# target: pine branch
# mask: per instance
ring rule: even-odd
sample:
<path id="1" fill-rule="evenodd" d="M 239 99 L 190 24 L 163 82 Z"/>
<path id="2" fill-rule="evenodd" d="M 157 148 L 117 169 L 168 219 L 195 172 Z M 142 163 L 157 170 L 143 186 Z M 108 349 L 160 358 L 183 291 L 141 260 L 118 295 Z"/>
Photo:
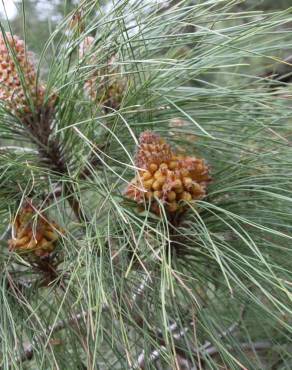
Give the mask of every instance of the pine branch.
<path id="1" fill-rule="evenodd" d="M 168 327 L 168 330 L 172 336 L 175 342 L 181 340 L 191 329 L 191 327 L 195 325 L 194 322 L 190 322 L 189 326 L 182 329 L 177 333 L 174 333 L 179 327 L 177 323 L 175 323 Z M 214 350 L 215 346 L 213 348 L 211 342 L 207 342 L 199 348 L 192 348 L 192 355 L 196 356 L 200 355 L 201 359 L 202 359 L 207 355 L 209 350 L 212 354 L 218 352 Z M 224 331 L 217 335 L 221 340 L 228 335 L 232 334 L 238 327 L 243 318 L 245 310 L 245 306 L 242 306 L 240 312 L 240 316 L 239 320 L 234 323 Z M 147 364 L 150 362 L 154 362 L 158 360 L 164 350 L 166 350 L 164 340 L 160 340 L 161 347 L 152 351 L 149 355 L 149 357 L 147 360 Z M 144 369 L 146 365 L 145 356 L 145 351 L 142 351 L 138 358 L 137 362 L 133 365 L 132 369 Z M 184 358 L 188 358 L 190 355 L 189 353 L 185 354 L 183 350 L 175 345 L 175 350 L 178 354 Z"/>
<path id="2" fill-rule="evenodd" d="M 56 109 L 58 102 L 58 96 L 54 93 L 46 98 L 47 88 L 39 82 L 33 59 L 30 52 L 26 50 L 25 43 L 16 36 L 6 33 L 2 31 L 0 38 L 1 54 L 0 58 L 1 64 L 1 87 L 0 91 L 1 99 L 5 103 L 5 107 L 10 114 L 15 117 L 37 147 L 40 159 L 49 169 L 53 171 L 59 176 L 68 176 L 70 175 L 68 158 L 65 157 L 64 146 L 54 134 L 54 130 L 56 117 Z M 82 223 L 87 219 L 74 192 L 72 184 L 65 183 L 65 194 L 72 209 L 77 219 Z"/>
<path id="3" fill-rule="evenodd" d="M 91 0 L 82 2 L 54 29 L 38 60 L 47 77 L 47 86 L 40 83 L 38 74 L 22 40 L 7 35 L 1 46 L 0 80 L 1 84 L 0 141 L 0 183 L 2 232 L 6 229 L 9 212 L 15 208 L 16 199 L 30 196 L 33 201 L 42 200 L 41 213 L 67 226 L 59 244 L 48 238 L 49 258 L 30 252 L 31 241 L 53 237 L 49 229 L 39 229 L 38 217 L 34 217 L 30 228 L 16 238 L 23 250 L 23 261 L 4 250 L 2 254 L 1 357 L 3 368 L 34 367 L 76 368 L 87 358 L 88 368 L 142 368 L 180 365 L 196 370 L 223 360 L 227 368 L 256 367 L 264 351 L 277 352 L 284 364 L 290 355 L 287 333 L 291 331 L 289 297 L 290 289 L 291 251 L 289 247 L 291 224 L 291 108 L 289 104 L 291 72 L 289 60 L 269 69 L 266 76 L 258 76 L 261 66 L 280 61 L 279 55 L 291 55 L 289 32 L 291 17 L 289 10 L 271 13 L 239 11 L 232 1 L 170 1 L 164 4 L 149 1 L 123 0 L 111 4 Z M 133 157 L 135 138 L 147 130 L 154 132 L 144 147 L 145 167 L 137 166 Z M 203 158 L 214 181 L 210 184 L 193 172 L 203 164 L 195 161 Z M 253 313 L 234 322 L 234 313 L 242 302 L 246 302 Z M 174 155 L 171 162 L 159 147 L 168 140 Z M 91 46 L 81 58 L 77 50 L 89 40 Z M 73 339 L 64 341 L 60 350 L 53 345 L 58 336 Z M 25 41 L 33 42 L 30 29 L 24 29 Z M 22 6 L 24 26 L 31 17 L 24 17 L 29 1 Z M 127 188 L 132 201 L 121 200 Z M 42 164 L 40 170 L 32 161 Z M 2 236 L 7 239 L 9 228 Z"/>
<path id="4" fill-rule="evenodd" d="M 66 160 L 62 151 L 62 144 L 58 142 L 57 138 L 52 138 L 53 109 L 49 108 L 40 113 L 38 117 L 33 116 L 31 120 L 25 122 L 25 123 L 32 135 L 36 140 L 41 158 L 47 159 L 46 164 L 48 164 L 52 170 L 57 172 L 59 176 L 64 176 L 68 175 L 68 171 L 69 165 Z M 74 189 L 71 183 L 66 182 L 64 187 L 65 195 L 77 219 L 82 223 L 88 220 L 81 208 L 79 201 L 74 194 Z"/>
<path id="5" fill-rule="evenodd" d="M 51 326 L 41 335 L 35 338 L 32 343 L 24 344 L 23 343 L 24 352 L 20 357 L 15 358 L 15 363 L 19 363 L 24 362 L 33 358 L 34 351 L 35 345 L 41 341 L 46 341 L 47 344 L 49 339 L 53 334 L 54 334 L 68 327 L 77 325 L 80 322 L 85 320 L 88 314 L 88 312 L 81 312 L 71 317 L 70 319 L 66 320 L 62 320 L 58 321 L 55 325 Z"/>
<path id="6" fill-rule="evenodd" d="M 85 320 L 89 314 L 89 312 L 84 312 L 84 311 L 72 316 L 70 319 L 64 320 L 60 320 L 55 324 L 47 328 L 45 332 L 39 336 L 33 339 L 32 343 L 23 343 L 21 348 L 24 348 L 24 352 L 21 356 L 16 358 L 15 361 L 17 363 L 21 363 L 30 360 L 32 360 L 35 349 L 34 349 L 36 344 L 46 340 L 48 344 L 48 338 L 60 331 L 69 327 L 74 326 L 80 322 Z M 130 304 L 133 308 L 136 303 L 139 307 L 141 304 L 141 300 L 143 296 L 145 288 L 147 287 L 147 284 L 151 278 L 150 275 L 145 275 L 137 289 L 134 290 Z M 102 312 L 105 312 L 111 308 L 107 305 L 103 305 Z M 141 317 L 135 320 L 141 324 Z M 19 291 L 20 294 L 22 294 L 18 287 L 14 286 L 15 289 Z M 28 288 L 27 284 L 25 287 Z"/>

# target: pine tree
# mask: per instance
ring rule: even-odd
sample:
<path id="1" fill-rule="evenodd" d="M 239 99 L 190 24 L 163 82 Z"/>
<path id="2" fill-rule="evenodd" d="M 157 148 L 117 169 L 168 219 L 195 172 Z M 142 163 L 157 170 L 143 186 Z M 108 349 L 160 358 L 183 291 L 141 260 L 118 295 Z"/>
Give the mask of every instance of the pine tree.
<path id="1" fill-rule="evenodd" d="M 9 25 L 1 24 L 0 47 L 0 228 L 1 242 L 0 369 L 244 369 L 287 370 L 292 368 L 291 240 L 292 202 L 291 158 L 291 84 L 266 73 L 273 65 L 288 64 L 286 57 L 291 54 L 292 8 L 268 12 L 242 10 L 242 1 L 226 0 L 156 2 L 143 0 L 103 2 L 87 0 L 77 5 L 53 30 L 40 56 L 29 51 L 26 33 L 16 35 Z M 23 6 L 24 27 L 27 15 Z"/>

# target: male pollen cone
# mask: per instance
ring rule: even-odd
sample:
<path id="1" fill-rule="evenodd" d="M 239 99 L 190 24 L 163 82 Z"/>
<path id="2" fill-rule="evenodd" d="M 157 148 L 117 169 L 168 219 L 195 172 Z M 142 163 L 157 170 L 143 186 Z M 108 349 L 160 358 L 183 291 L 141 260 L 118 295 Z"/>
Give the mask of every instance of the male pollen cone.
<path id="1" fill-rule="evenodd" d="M 26 51 L 25 44 L 23 40 L 16 36 L 12 36 L 10 33 L 6 33 L 5 36 L 0 33 L 0 100 L 4 101 L 14 114 L 27 113 L 31 111 L 29 101 L 29 97 L 35 106 L 39 106 L 43 104 L 45 93 L 45 87 L 42 85 L 37 85 L 37 76 L 33 59 L 33 54 Z"/>
<path id="2" fill-rule="evenodd" d="M 139 146 L 135 158 L 135 164 L 138 169 L 137 174 L 133 180 L 129 183 L 124 194 L 143 206 L 150 202 L 152 211 L 158 214 L 160 213 L 159 203 L 163 204 L 168 212 L 172 213 L 184 209 L 184 205 L 182 201 L 193 201 L 201 199 L 206 195 L 206 188 L 208 183 L 211 179 L 209 175 L 209 169 L 203 159 L 189 156 L 178 155 L 173 151 L 168 143 L 158 135 L 150 131 L 147 131 L 141 134 L 139 141 Z"/>
<path id="3" fill-rule="evenodd" d="M 63 233 L 63 230 L 54 222 L 49 220 L 43 215 L 37 215 L 35 210 L 28 201 L 22 208 L 16 216 L 13 225 L 13 232 L 14 238 L 8 241 L 9 249 L 22 253 L 28 252 L 40 257 L 48 256 L 55 248 L 59 236 L 57 231 Z"/>

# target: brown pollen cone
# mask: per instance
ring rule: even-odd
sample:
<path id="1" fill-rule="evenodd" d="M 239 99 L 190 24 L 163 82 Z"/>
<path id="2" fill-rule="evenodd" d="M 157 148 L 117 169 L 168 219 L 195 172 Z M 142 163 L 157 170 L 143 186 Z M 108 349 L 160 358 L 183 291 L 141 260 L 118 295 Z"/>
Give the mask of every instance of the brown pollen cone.
<path id="1" fill-rule="evenodd" d="M 150 131 L 147 131 L 141 134 L 139 141 L 139 147 L 136 154 L 135 163 L 138 168 L 137 174 L 133 180 L 129 183 L 126 189 L 125 194 L 128 198 L 132 199 L 140 205 L 146 205 L 151 203 L 151 210 L 160 215 L 160 207 L 159 203 L 163 204 L 168 212 L 172 213 L 183 210 L 185 207 L 184 201 L 193 201 L 201 199 L 206 195 L 207 184 L 211 179 L 209 175 L 209 169 L 204 160 L 196 157 L 178 155 L 173 151 L 168 143 L 158 135 Z"/>
<path id="2" fill-rule="evenodd" d="M 36 210 L 29 201 L 22 208 L 16 216 L 13 223 L 13 238 L 8 241 L 9 249 L 22 253 L 28 252 L 40 257 L 48 256 L 56 247 L 56 243 L 59 237 L 58 231 L 63 233 L 63 230 L 54 222 L 49 220 L 43 215 L 37 215 Z"/>
<path id="3" fill-rule="evenodd" d="M 30 101 L 36 108 L 43 105 L 45 94 L 45 86 L 37 84 L 37 75 L 33 59 L 33 55 L 31 52 L 27 52 L 24 41 L 14 35 L 13 37 L 9 32 L 4 35 L 0 34 L 0 100 L 4 101 L 14 114 L 19 115 L 31 112 Z M 53 104 L 56 98 L 56 97 L 51 98 Z"/>

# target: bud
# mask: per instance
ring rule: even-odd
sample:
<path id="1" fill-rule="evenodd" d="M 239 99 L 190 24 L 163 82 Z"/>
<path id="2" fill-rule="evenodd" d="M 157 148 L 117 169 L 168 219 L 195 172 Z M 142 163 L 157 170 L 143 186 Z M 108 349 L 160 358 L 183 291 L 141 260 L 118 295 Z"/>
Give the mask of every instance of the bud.
<path id="1" fill-rule="evenodd" d="M 12 227 L 12 232 L 13 238 L 8 241 L 9 249 L 21 253 L 29 253 L 41 257 L 47 256 L 55 249 L 56 243 L 59 237 L 59 232 L 63 233 L 62 229 L 54 222 L 47 219 L 44 214 L 38 214 L 36 210 L 29 201 L 21 209 L 15 218 Z"/>
<path id="2" fill-rule="evenodd" d="M 169 213 L 173 213 L 185 209 L 185 203 L 201 199 L 206 195 L 206 188 L 208 183 L 211 179 L 209 175 L 209 169 L 204 160 L 196 157 L 178 155 L 173 151 L 168 143 L 158 135 L 150 131 L 147 131 L 141 134 L 139 141 L 139 146 L 135 158 L 135 163 L 138 168 L 137 176 L 128 184 L 125 193 L 126 196 L 134 200 L 139 204 L 147 204 L 150 200 L 152 211 L 159 214 L 159 203 L 163 204 Z"/>

